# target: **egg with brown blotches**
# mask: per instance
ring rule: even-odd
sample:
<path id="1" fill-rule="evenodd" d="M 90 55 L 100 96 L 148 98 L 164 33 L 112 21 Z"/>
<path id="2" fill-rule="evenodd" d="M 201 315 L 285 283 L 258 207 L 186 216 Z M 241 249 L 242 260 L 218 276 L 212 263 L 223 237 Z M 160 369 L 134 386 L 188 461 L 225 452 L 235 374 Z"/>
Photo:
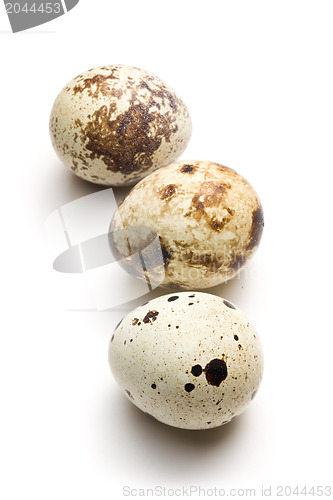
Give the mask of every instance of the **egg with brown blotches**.
<path id="1" fill-rule="evenodd" d="M 110 238 L 111 246 L 118 259 L 124 258 L 123 263 L 129 272 L 135 271 L 136 262 L 127 258 L 129 245 L 123 228 L 132 229 L 133 238 L 130 245 L 138 251 L 146 246 L 147 238 L 140 242 L 140 232 L 134 228 L 150 228 L 159 236 L 160 250 L 163 260 L 163 275 L 160 280 L 161 267 L 156 265 L 156 281 L 165 287 L 177 289 L 203 289 L 217 285 L 234 277 L 252 256 L 258 247 L 262 234 L 264 224 L 262 207 L 259 197 L 247 180 L 231 168 L 210 161 L 179 161 L 162 168 L 151 174 L 136 185 L 125 198 L 114 214 L 110 227 Z M 153 271 L 156 252 L 146 258 L 146 266 Z"/>
<path id="2" fill-rule="evenodd" d="M 112 65 L 93 68 L 79 75 L 66 85 L 55 100 L 50 117 L 50 133 L 53 146 L 60 159 L 75 175 L 94 183 L 111 186 L 132 185 L 158 168 L 164 166 L 178 158 L 186 147 L 191 135 L 191 121 L 186 105 L 174 90 L 155 75 L 139 68 L 122 65 Z"/>
<path id="3" fill-rule="evenodd" d="M 255 395 L 260 384 L 263 372 L 263 353 L 258 335 L 253 325 L 242 311 L 232 303 L 215 295 L 199 292 L 182 292 L 158 297 L 128 313 L 116 328 L 109 345 L 109 361 L 112 372 L 117 382 L 132 403 L 142 410 L 165 424 L 185 429 L 207 429 L 217 427 L 227 423 L 244 411 Z"/>

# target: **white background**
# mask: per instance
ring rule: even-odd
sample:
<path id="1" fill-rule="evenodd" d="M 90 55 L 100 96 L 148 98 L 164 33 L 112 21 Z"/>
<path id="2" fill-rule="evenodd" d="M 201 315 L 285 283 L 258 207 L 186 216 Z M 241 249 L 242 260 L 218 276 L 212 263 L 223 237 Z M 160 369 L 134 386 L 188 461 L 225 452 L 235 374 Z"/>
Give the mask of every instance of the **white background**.
<path id="1" fill-rule="evenodd" d="M 333 5 L 331 1 L 147 1 L 81 0 L 77 7 L 63 17 L 25 33 L 12 35 L 2 6 L 0 21 L 1 244 L 1 341 L 0 354 L 1 418 L 0 435 L 1 471 L 0 494 L 3 499 L 103 499 L 122 498 L 122 488 L 192 485 L 225 488 L 256 488 L 259 498 L 262 486 L 276 485 L 307 487 L 332 484 L 332 385 L 333 329 L 332 325 L 333 73 Z M 186 101 L 193 120 L 193 135 L 183 159 L 209 159 L 235 168 L 249 180 L 261 197 L 265 213 L 265 231 L 259 251 L 238 279 L 210 290 L 238 304 L 254 322 L 261 336 L 265 354 L 265 374 L 259 393 L 247 411 L 229 425 L 210 431 L 181 431 L 153 421 L 128 402 L 112 380 L 107 361 L 107 348 L 114 327 L 127 311 L 148 299 L 144 297 L 109 312 L 67 312 L 61 302 L 62 287 L 55 279 L 44 236 L 44 223 L 48 215 L 61 205 L 98 189 L 76 178 L 59 163 L 48 136 L 48 116 L 55 97 L 68 80 L 90 67 L 114 63 L 130 64 L 152 71 L 173 86 Z"/>

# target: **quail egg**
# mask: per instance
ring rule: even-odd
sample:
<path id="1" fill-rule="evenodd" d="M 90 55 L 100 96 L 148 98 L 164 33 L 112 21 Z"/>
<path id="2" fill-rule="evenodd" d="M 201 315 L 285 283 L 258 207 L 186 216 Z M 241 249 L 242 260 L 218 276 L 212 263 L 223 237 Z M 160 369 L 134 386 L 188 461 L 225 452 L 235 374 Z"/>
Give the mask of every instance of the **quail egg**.
<path id="1" fill-rule="evenodd" d="M 131 185 L 155 170 L 177 159 L 186 147 L 191 135 L 191 120 L 185 104 L 175 91 L 155 75 L 139 68 L 122 65 L 110 65 L 91 69 L 81 74 L 72 80 L 65 86 L 56 99 L 50 117 L 50 135 L 55 150 L 62 162 L 76 175 L 93 183 L 112 186 Z"/>
<path id="2" fill-rule="evenodd" d="M 128 313 L 115 330 L 109 345 L 109 362 L 113 375 L 126 396 L 141 410 L 168 425 L 185 429 L 209 429 L 225 424 L 245 410 L 257 391 L 263 374 L 263 356 L 261 344 L 257 332 L 250 321 L 240 309 L 228 301 L 217 296 L 201 292 L 181 292 L 158 297 Z"/>
<path id="3" fill-rule="evenodd" d="M 136 185 L 125 198 L 113 216 L 110 227 L 110 241 L 112 250 L 119 260 L 123 257 L 124 266 L 131 272 L 136 263 L 128 258 L 128 243 L 124 229 L 131 228 L 132 239 L 131 243 L 137 250 L 146 245 L 146 240 L 140 242 L 144 230 L 136 231 L 136 227 L 150 229 L 159 236 L 160 252 L 163 258 L 163 275 L 160 281 L 161 286 L 177 289 L 203 289 L 217 285 L 230 279 L 236 275 L 254 253 L 259 245 L 264 225 L 262 205 L 256 192 L 246 179 L 231 168 L 209 161 L 178 161 L 155 171 Z M 155 252 L 148 263 L 150 269 L 154 269 L 154 260 Z M 156 265 L 156 274 L 161 276 L 160 267 Z M 135 242 L 135 234 L 140 236 Z"/>

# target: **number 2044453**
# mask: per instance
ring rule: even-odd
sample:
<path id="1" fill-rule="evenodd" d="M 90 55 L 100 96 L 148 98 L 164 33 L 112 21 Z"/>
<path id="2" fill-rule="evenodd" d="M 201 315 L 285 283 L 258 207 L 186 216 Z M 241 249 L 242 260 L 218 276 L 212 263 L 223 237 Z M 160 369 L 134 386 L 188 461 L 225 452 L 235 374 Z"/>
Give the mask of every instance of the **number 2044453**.
<path id="1" fill-rule="evenodd" d="M 61 3 L 53 3 L 49 2 L 43 3 L 39 3 L 37 2 L 30 5 L 26 4 L 28 3 L 23 4 L 17 3 L 5 3 L 5 7 L 7 14 L 31 13 L 48 14 L 54 13 L 56 14 L 61 13 Z"/>
<path id="2" fill-rule="evenodd" d="M 332 495 L 332 490 L 331 486 L 323 486 L 301 487 L 295 486 L 297 487 L 285 486 L 276 486 L 276 496 L 283 497 L 296 497 L 294 496 L 305 497 L 307 496 L 312 497 L 328 497 Z"/>

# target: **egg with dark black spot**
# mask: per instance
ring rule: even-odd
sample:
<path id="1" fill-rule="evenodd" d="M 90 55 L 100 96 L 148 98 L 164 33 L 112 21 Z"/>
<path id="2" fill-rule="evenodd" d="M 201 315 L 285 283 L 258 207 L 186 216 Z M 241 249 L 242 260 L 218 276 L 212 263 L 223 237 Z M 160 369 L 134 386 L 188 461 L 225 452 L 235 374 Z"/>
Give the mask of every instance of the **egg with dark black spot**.
<path id="1" fill-rule="evenodd" d="M 161 258 L 156 258 L 157 252 L 145 256 L 146 266 L 154 275 L 154 281 L 165 287 L 177 289 L 202 289 L 214 286 L 233 278 L 251 258 L 259 246 L 263 230 L 264 222 L 263 209 L 258 195 L 249 182 L 241 175 L 231 168 L 210 161 L 178 161 L 156 171 L 137 184 L 125 198 L 115 213 L 110 226 L 110 235 L 111 245 L 119 260 L 123 259 L 128 267 L 129 272 L 133 272 L 134 260 L 126 260 L 129 246 L 123 229 L 132 228 L 131 247 L 139 249 L 146 245 L 145 241 L 135 228 L 150 228 L 159 236 Z M 160 260 L 163 259 L 163 274 L 162 276 Z"/>
<path id="2" fill-rule="evenodd" d="M 55 150 L 62 162 L 78 176 L 93 183 L 112 186 L 129 185 L 133 184 L 158 168 L 164 166 L 178 158 L 187 145 L 191 135 L 191 121 L 186 105 L 176 92 L 168 85 L 155 75 L 139 68 L 121 65 L 110 65 L 91 69 L 81 74 L 69 82 L 56 98 L 50 117 L 50 135 Z"/>
<path id="3" fill-rule="evenodd" d="M 185 429 L 205 429 L 221 426 L 244 411 L 255 395 L 261 382 L 263 370 L 263 354 L 261 344 L 255 328 L 243 312 L 237 306 L 229 307 L 223 299 L 217 296 L 200 292 L 181 292 L 176 295 L 167 295 L 156 298 L 128 313 L 115 331 L 113 340 L 109 345 L 109 363 L 113 374 L 124 394 L 139 408 L 165 424 Z"/>

